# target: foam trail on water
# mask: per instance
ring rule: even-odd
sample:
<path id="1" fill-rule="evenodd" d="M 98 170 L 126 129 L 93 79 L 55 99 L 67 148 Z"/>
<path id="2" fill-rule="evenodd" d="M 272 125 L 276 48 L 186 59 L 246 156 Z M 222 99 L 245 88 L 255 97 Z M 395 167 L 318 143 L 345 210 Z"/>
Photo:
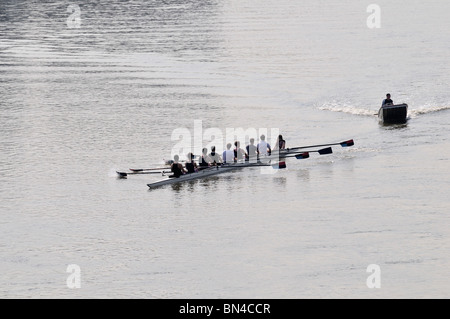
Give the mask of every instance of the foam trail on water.
<path id="1" fill-rule="evenodd" d="M 323 110 L 335 112 L 339 112 L 356 115 L 367 116 L 373 116 L 378 113 L 378 109 L 374 110 L 369 108 L 362 108 L 351 105 L 346 103 L 342 103 L 335 101 L 327 102 L 317 106 L 318 109 Z M 430 104 L 426 104 L 422 106 L 416 107 L 408 103 L 408 118 L 414 118 L 421 115 L 437 112 L 448 110 L 450 109 L 450 105 L 442 105 L 438 106 Z"/>
<path id="2" fill-rule="evenodd" d="M 450 105 L 444 106 L 438 106 L 424 105 L 424 106 L 417 108 L 415 108 L 409 107 L 408 114 L 409 112 L 409 117 L 414 118 L 420 115 L 437 112 L 448 110 L 450 109 Z"/>
<path id="3" fill-rule="evenodd" d="M 373 116 L 376 112 L 368 108 L 359 108 L 353 105 L 348 104 L 344 103 L 339 103 L 335 101 L 331 101 L 333 102 L 326 102 L 319 106 L 318 105 L 318 109 L 323 110 L 335 112 L 339 112 L 351 114 L 355 115 L 368 116 Z"/>
<path id="4" fill-rule="evenodd" d="M 117 177 L 118 175 L 117 176 L 117 171 L 119 171 L 118 169 L 110 168 L 110 170 L 108 172 L 108 177 Z"/>

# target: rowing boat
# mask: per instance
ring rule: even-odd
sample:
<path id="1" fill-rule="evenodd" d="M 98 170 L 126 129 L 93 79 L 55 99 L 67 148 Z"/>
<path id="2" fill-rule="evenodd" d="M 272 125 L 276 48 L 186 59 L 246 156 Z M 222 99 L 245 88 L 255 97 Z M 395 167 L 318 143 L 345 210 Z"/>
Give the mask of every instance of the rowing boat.
<path id="1" fill-rule="evenodd" d="M 319 155 L 332 154 L 332 150 L 330 146 L 339 145 L 342 147 L 349 147 L 354 145 L 353 139 L 341 142 L 325 144 L 294 147 L 278 150 L 273 150 L 270 155 L 262 156 L 258 156 L 257 159 L 249 160 L 247 159 L 245 163 L 248 164 L 254 164 L 252 160 L 257 160 L 260 162 L 266 162 L 276 160 L 281 160 L 287 157 L 296 157 L 297 159 L 301 159 L 308 158 L 310 152 L 315 152 L 319 154 Z M 132 168 L 128 169 L 132 172 L 123 172 L 117 171 L 118 177 L 125 177 L 129 175 L 152 174 L 159 174 L 164 173 L 164 169 L 170 169 L 170 165 L 174 162 L 172 161 L 167 161 L 164 163 L 168 166 L 157 168 Z M 316 148 L 318 147 L 327 147 L 322 149 L 316 150 L 305 150 L 311 148 Z"/>
<path id="2" fill-rule="evenodd" d="M 271 166 L 276 169 L 281 169 L 286 168 L 286 164 L 283 160 L 289 157 L 294 157 L 297 159 L 304 159 L 309 158 L 309 152 L 317 152 L 319 155 L 332 154 L 332 150 L 330 146 L 337 145 L 344 147 L 354 146 L 354 140 L 348 140 L 343 142 L 327 144 L 314 145 L 294 147 L 275 151 L 270 155 L 259 157 L 257 162 L 253 163 L 248 161 L 240 163 L 226 164 L 204 168 L 201 166 L 197 172 L 185 174 L 177 178 L 173 177 L 169 177 L 156 182 L 147 184 L 147 186 L 151 189 L 166 185 L 174 184 L 186 181 L 200 179 L 228 172 L 239 168 L 265 166 Z M 131 172 L 117 172 L 120 178 L 125 178 L 129 175 L 152 174 L 160 174 L 164 175 L 169 171 L 164 171 L 164 167 L 158 168 L 150 168 L 130 169 Z M 327 147 L 319 150 L 305 150 L 312 148 L 318 148 L 319 147 Z"/>
<path id="3" fill-rule="evenodd" d="M 212 176 L 232 171 L 241 168 L 249 167 L 268 166 L 274 166 L 270 164 L 257 163 L 255 164 L 234 164 L 226 165 L 226 164 L 219 166 L 215 166 L 204 169 L 197 172 L 183 175 L 177 178 L 168 178 L 161 180 L 157 182 L 146 184 L 151 189 L 152 189 L 166 185 L 178 183 L 192 180 L 201 179 Z M 280 167 L 283 164 L 279 163 Z"/>

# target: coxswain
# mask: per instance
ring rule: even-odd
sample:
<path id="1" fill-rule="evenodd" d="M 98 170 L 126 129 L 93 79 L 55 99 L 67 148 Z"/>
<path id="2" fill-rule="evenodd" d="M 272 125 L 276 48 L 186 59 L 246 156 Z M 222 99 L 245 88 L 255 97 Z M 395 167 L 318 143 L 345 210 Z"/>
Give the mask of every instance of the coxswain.
<path id="1" fill-rule="evenodd" d="M 275 146 L 274 149 L 275 150 L 284 150 L 286 145 L 286 143 L 282 136 L 283 135 L 279 135 Z"/>

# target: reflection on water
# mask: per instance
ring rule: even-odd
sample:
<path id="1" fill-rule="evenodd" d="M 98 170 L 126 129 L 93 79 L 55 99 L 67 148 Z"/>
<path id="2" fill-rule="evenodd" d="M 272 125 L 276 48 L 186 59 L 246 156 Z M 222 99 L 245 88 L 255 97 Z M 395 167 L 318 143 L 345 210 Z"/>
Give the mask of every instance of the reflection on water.
<path id="1" fill-rule="evenodd" d="M 211 191 L 213 191 L 217 189 L 218 184 L 221 177 L 217 176 L 213 176 L 203 179 L 200 180 L 200 185 Z"/>
<path id="2" fill-rule="evenodd" d="M 176 54 L 185 52 L 192 56 L 198 51 L 210 52 L 215 51 L 220 47 L 220 38 L 208 35 L 212 32 L 218 32 L 217 16 L 218 12 L 218 1 L 181 1 L 175 0 L 167 1 L 157 0 L 148 2 L 126 1 L 77 1 L 80 11 L 81 24 L 79 28 L 68 28 L 67 23 L 71 13 L 66 11 L 70 3 L 66 1 L 47 2 L 29 1 L 18 1 L 4 0 L 2 4 L 0 18 L 5 37 L 17 40 L 39 40 L 52 50 L 56 50 L 73 53 L 88 50 L 99 50 L 107 52 L 170 52 Z"/>
<path id="3" fill-rule="evenodd" d="M 404 129 L 408 127 L 408 122 L 399 124 L 395 124 L 379 123 L 380 128 L 387 130 L 399 130 Z"/>
<path id="4" fill-rule="evenodd" d="M 308 169 L 301 169 L 297 170 L 297 176 L 300 181 L 309 181 L 310 179 L 310 170 Z"/>
<path id="5" fill-rule="evenodd" d="M 174 183 L 176 184 L 171 184 L 170 187 L 171 189 L 177 193 L 178 193 L 183 190 L 186 186 L 182 183 Z M 164 187 L 163 185 L 162 187 Z M 157 187 L 156 189 L 158 189 Z"/>
<path id="6" fill-rule="evenodd" d="M 277 186 L 275 187 L 280 187 L 285 188 L 286 186 L 287 178 L 285 177 L 273 177 L 272 179 L 274 183 Z"/>

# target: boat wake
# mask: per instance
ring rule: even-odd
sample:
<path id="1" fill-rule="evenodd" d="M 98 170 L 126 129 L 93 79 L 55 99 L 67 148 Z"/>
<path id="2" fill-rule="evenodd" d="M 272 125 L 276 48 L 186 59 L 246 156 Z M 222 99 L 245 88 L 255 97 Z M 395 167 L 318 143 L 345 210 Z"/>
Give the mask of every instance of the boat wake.
<path id="1" fill-rule="evenodd" d="M 450 109 L 450 105 L 444 106 L 438 106 L 424 105 L 424 106 L 416 108 L 410 106 L 408 112 L 408 117 L 410 118 L 414 118 L 421 115 L 438 112 L 445 111 Z"/>
<path id="2" fill-rule="evenodd" d="M 377 115 L 379 108 L 376 109 L 372 107 L 364 108 L 359 107 L 352 105 L 333 101 L 331 102 L 327 102 L 317 106 L 318 109 L 328 111 L 345 113 L 354 115 L 367 116 L 374 117 L 372 116 Z M 408 118 L 415 118 L 421 115 L 449 110 L 450 109 L 450 105 L 439 106 L 431 105 L 426 105 L 415 107 L 413 103 L 407 103 L 409 107 L 408 110 Z"/>
<path id="3" fill-rule="evenodd" d="M 353 105 L 340 103 L 335 101 L 331 101 L 333 102 L 326 102 L 321 105 L 318 105 L 317 109 L 335 112 L 339 112 L 363 116 L 372 116 L 379 111 L 377 110 L 375 111 L 368 107 L 369 108 L 359 108 Z"/>

